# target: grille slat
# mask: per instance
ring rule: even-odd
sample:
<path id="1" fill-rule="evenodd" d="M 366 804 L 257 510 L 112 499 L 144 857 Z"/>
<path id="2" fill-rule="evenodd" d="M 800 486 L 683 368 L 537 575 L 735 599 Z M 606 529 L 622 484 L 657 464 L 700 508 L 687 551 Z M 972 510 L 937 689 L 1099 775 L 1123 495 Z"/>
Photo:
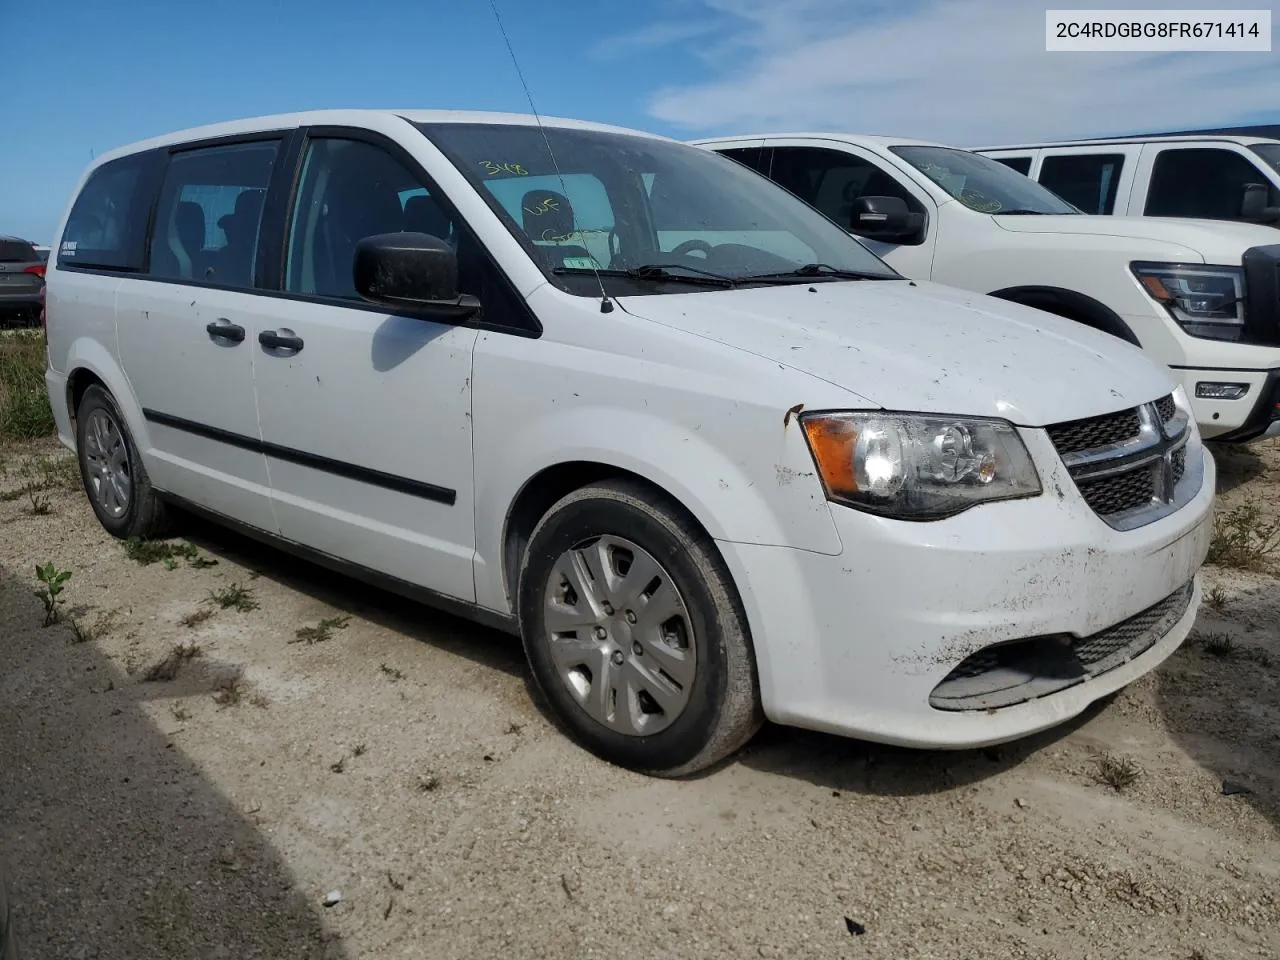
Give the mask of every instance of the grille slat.
<path id="1" fill-rule="evenodd" d="M 1161 420 L 1166 423 L 1174 418 L 1177 411 L 1175 402 L 1171 393 L 1157 401 L 1156 404 Z"/>
<path id="2" fill-rule="evenodd" d="M 1150 468 L 1145 467 L 1102 479 L 1078 482 L 1077 486 L 1085 500 L 1098 513 L 1105 516 L 1149 504 L 1155 494 L 1154 480 Z"/>
<path id="3" fill-rule="evenodd" d="M 1103 416 L 1071 421 L 1049 427 L 1048 433 L 1060 455 L 1092 449 L 1126 441 L 1137 437 L 1139 433 L 1139 418 L 1136 410 L 1127 410 Z"/>

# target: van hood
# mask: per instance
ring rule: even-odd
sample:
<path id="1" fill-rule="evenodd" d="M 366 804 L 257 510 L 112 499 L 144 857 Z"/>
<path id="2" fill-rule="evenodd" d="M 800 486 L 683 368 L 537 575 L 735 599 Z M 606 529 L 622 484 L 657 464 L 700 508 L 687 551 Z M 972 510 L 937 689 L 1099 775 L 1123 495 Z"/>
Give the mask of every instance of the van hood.
<path id="1" fill-rule="evenodd" d="M 1110 412 L 1157 399 L 1175 389 L 1169 373 L 1128 342 L 1035 309 L 938 284 L 905 280 L 831 282 L 616 298 L 629 314 L 769 359 L 851 391 L 855 405 L 902 411 L 1005 418 L 1020 426 L 1035 427 Z"/>
<path id="2" fill-rule="evenodd" d="M 1086 215 L 992 216 L 997 226 L 1012 233 L 1061 234 L 1114 237 L 1179 246 L 1188 252 L 1183 257 L 1189 261 L 1228 265 L 1241 265 L 1243 252 L 1251 247 L 1280 243 L 1280 230 L 1266 225 L 1226 221 L 1177 218 Z"/>

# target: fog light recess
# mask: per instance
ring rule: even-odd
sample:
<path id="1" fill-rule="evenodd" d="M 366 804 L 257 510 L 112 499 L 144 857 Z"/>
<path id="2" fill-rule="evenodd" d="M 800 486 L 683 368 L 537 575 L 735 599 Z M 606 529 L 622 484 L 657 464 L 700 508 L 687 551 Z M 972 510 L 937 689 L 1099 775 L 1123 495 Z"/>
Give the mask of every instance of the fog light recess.
<path id="1" fill-rule="evenodd" d="M 1245 383 L 1219 382 L 1206 382 L 1197 382 L 1195 389 L 1195 396 L 1199 399 L 1228 400 L 1238 400 L 1242 398 L 1248 393 L 1249 385 Z"/>

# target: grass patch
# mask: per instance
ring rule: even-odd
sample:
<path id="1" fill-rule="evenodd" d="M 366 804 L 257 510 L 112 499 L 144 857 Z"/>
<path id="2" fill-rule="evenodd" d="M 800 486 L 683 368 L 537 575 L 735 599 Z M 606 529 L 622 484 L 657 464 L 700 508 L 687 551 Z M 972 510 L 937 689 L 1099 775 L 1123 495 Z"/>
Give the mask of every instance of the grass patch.
<path id="1" fill-rule="evenodd" d="M 1110 754 L 1106 754 L 1096 759 L 1095 780 L 1110 787 L 1118 792 L 1125 790 L 1136 782 L 1142 772 L 1136 762 L 1129 758 L 1116 757 Z"/>
<path id="2" fill-rule="evenodd" d="M 1236 643 L 1230 635 L 1223 633 L 1213 633 L 1202 636 L 1201 641 L 1201 647 L 1207 655 L 1220 659 L 1230 659 L 1236 652 Z"/>
<path id="3" fill-rule="evenodd" d="M 11 440 L 26 440 L 52 435 L 56 429 L 44 379 L 46 364 L 45 346 L 39 331 L 21 331 L 0 338 L 0 438 Z"/>
<path id="4" fill-rule="evenodd" d="M 71 619 L 70 624 L 73 636 L 73 642 L 78 644 L 90 642 L 100 639 L 106 635 L 112 630 L 119 615 L 119 610 L 113 609 L 100 614 L 91 625 L 85 625 L 81 620 Z"/>
<path id="5" fill-rule="evenodd" d="M 169 570 L 175 570 L 184 559 L 190 567 L 205 568 L 218 564 L 216 560 L 201 555 L 196 545 L 190 542 L 176 543 L 164 540 L 146 540 L 135 537 L 125 541 L 124 548 L 127 557 L 140 565 L 150 565 L 160 562 Z"/>
<path id="6" fill-rule="evenodd" d="M 175 679 L 185 664 L 194 659 L 203 655 L 203 650 L 199 645 L 192 643 L 181 643 L 175 645 L 166 657 L 149 667 L 142 676 L 143 682 L 168 682 Z"/>
<path id="7" fill-rule="evenodd" d="M 209 607 L 202 607 L 180 618 L 179 623 L 183 626 L 189 629 L 193 628 L 206 621 L 215 615 L 216 610 Z"/>
<path id="8" fill-rule="evenodd" d="M 259 608 L 259 604 L 254 595 L 254 590 L 237 582 L 226 587 L 212 591 L 208 594 L 207 601 L 222 609 L 233 609 L 240 612 L 248 612 Z"/>
<path id="9" fill-rule="evenodd" d="M 1228 598 L 1225 590 L 1219 586 L 1214 586 L 1205 596 L 1205 602 L 1212 608 L 1216 610 L 1222 610 L 1226 605 Z"/>
<path id="10" fill-rule="evenodd" d="M 1249 502 L 1215 515 L 1213 522 L 1213 532 L 1206 559 L 1208 564 L 1247 570 L 1258 570 L 1264 566 L 1264 562 L 1280 545 L 1280 519 L 1265 520 L 1257 503 Z"/>
<path id="11" fill-rule="evenodd" d="M 405 674 L 399 669 L 392 667 L 385 663 L 381 663 L 379 670 L 392 682 L 396 682 L 405 678 Z"/>
<path id="12" fill-rule="evenodd" d="M 338 616 L 322 619 L 315 626 L 305 626 L 298 629 L 295 633 L 295 639 L 288 641 L 290 643 L 305 643 L 309 645 L 326 641 L 332 638 L 335 631 L 344 629 L 349 625 L 350 616 Z"/>
<path id="13" fill-rule="evenodd" d="M 240 704 L 245 698 L 247 691 L 242 667 L 235 667 L 219 678 L 214 688 L 213 700 L 221 706 L 235 706 Z"/>

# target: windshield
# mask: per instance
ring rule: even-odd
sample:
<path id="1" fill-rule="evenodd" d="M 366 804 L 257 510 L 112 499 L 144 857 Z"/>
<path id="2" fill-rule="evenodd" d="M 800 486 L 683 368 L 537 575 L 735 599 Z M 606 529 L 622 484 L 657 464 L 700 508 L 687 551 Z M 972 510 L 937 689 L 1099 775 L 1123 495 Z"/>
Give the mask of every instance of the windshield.
<path id="1" fill-rule="evenodd" d="M 890 149 L 943 188 L 950 196 L 971 209 L 986 214 L 1080 214 L 1080 210 L 1035 181 L 988 157 L 960 149 L 928 146 L 895 146 Z"/>
<path id="2" fill-rule="evenodd" d="M 418 125 L 489 202 L 552 283 L 573 294 L 599 296 L 598 269 L 610 294 L 669 293 L 769 282 L 816 282 L 843 279 L 842 273 L 878 279 L 900 279 L 900 275 L 832 222 L 773 182 L 731 159 L 694 146 L 636 135 L 532 125 L 427 123 Z M 779 277 L 805 268 L 799 276 Z"/>
<path id="3" fill-rule="evenodd" d="M 1250 148 L 1256 153 L 1277 172 L 1280 173 L 1280 143 L 1274 144 L 1256 144 Z"/>

